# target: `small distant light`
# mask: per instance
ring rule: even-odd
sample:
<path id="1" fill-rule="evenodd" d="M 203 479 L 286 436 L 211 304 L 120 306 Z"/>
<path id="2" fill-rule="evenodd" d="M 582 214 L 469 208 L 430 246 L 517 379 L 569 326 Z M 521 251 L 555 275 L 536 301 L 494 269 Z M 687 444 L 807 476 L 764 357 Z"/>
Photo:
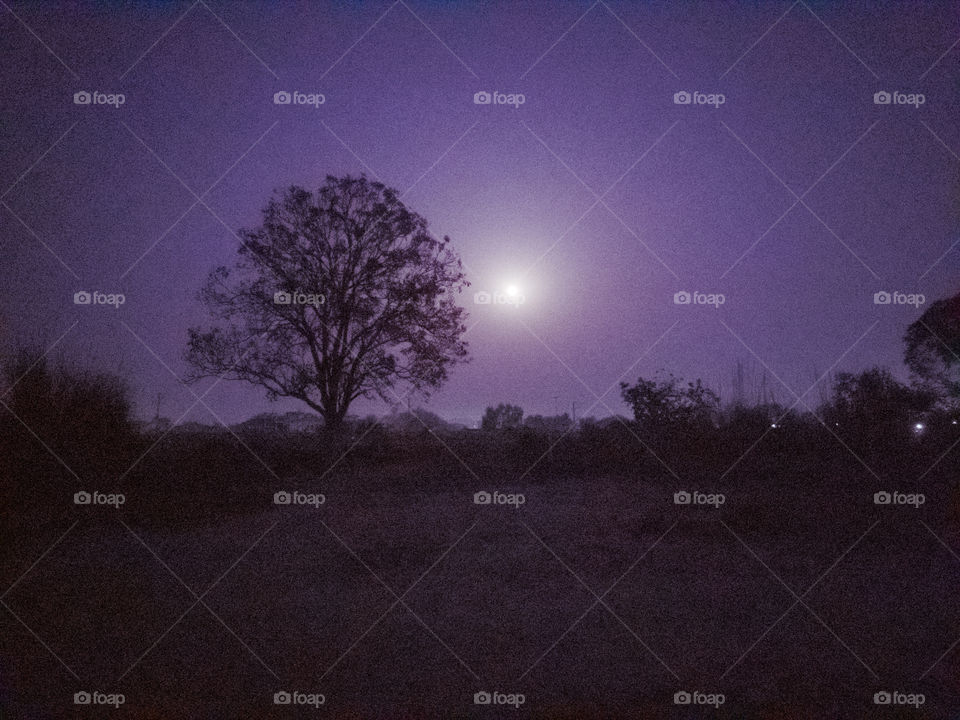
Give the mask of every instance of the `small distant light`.
<path id="1" fill-rule="evenodd" d="M 779 426 L 775 423 L 772 423 L 770 427 L 774 429 L 775 429 Z"/>
<path id="2" fill-rule="evenodd" d="M 917 432 L 921 432 L 923 431 L 925 427 L 923 423 L 922 423 L 917 422 L 914 426 L 914 430 Z"/>
<path id="3" fill-rule="evenodd" d="M 954 425 L 958 425 L 957 420 L 953 420 L 952 423 Z"/>

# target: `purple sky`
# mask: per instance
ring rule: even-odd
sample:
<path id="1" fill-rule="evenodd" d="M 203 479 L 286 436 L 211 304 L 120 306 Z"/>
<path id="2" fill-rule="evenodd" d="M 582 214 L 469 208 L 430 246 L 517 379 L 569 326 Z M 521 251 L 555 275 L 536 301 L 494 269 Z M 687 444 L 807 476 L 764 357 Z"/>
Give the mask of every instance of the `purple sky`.
<path id="1" fill-rule="evenodd" d="M 529 413 L 552 413 L 560 405 L 599 416 L 624 411 L 615 383 L 666 368 L 686 378 L 700 377 L 729 396 L 734 364 L 740 359 L 785 402 L 804 392 L 825 371 L 885 364 L 902 373 L 902 333 L 923 308 L 873 304 L 876 290 L 923 293 L 929 301 L 958 292 L 960 168 L 960 6 L 955 3 L 447 3 L 279 4 L 271 6 L 213 1 L 97 10 L 75 3 L 0 3 L 0 154 L 1 342 L 51 344 L 66 333 L 51 355 L 119 372 L 131 381 L 141 416 L 151 416 L 158 391 L 163 415 L 178 419 L 196 400 L 160 363 L 182 377 L 186 329 L 206 321 L 196 293 L 211 267 L 233 261 L 238 243 L 231 230 L 254 225 L 272 190 L 292 183 L 315 187 L 327 174 L 366 173 L 402 191 L 407 205 L 427 218 L 435 235 L 450 235 L 467 268 L 471 364 L 459 368 L 426 406 L 450 419 L 476 419 L 488 403 L 516 402 Z M 219 418 L 230 423 L 264 410 L 301 409 L 294 400 L 270 405 L 256 388 L 222 381 L 203 400 Z M 472 292 L 501 290 L 513 281 L 527 300 L 520 307 L 474 305 Z M 126 294 L 121 309 L 73 305 L 73 293 L 82 289 Z M 679 290 L 724 294 L 721 308 L 674 304 Z M 124 94 L 121 107 L 73 104 L 80 90 Z M 324 94 L 321 107 L 273 104 L 280 90 Z M 522 107 L 474 104 L 474 92 L 523 93 Z M 874 92 L 923 93 L 923 106 L 874 104 Z M 674 104 L 675 92 L 723 93 L 723 106 Z M 357 403 L 354 413 L 384 412 L 382 403 Z M 185 419 L 215 422 L 200 404 Z"/>

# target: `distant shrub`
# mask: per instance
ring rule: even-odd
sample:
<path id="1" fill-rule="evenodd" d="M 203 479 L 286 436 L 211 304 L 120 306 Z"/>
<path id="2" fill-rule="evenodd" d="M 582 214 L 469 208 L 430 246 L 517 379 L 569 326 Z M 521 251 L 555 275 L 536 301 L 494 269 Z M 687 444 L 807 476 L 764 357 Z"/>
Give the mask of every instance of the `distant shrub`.
<path id="1" fill-rule="evenodd" d="M 124 461 L 127 449 L 136 438 L 135 428 L 131 420 L 131 404 L 126 386 L 117 377 L 63 366 L 52 367 L 38 352 L 21 351 L 3 366 L 3 378 L 8 391 L 4 399 L 7 410 L 0 408 L 12 437 L 16 438 L 18 456 L 29 462 L 35 454 L 49 456 L 51 450 L 82 478 L 86 476 L 99 477 L 115 472 Z M 33 454 L 29 458 L 18 453 Z"/>
<path id="2" fill-rule="evenodd" d="M 654 379 L 639 378 L 635 385 L 620 384 L 622 397 L 632 410 L 639 429 L 645 433 L 656 433 L 667 428 L 703 429 L 713 424 L 719 403 L 717 395 L 698 380 L 685 384 L 671 373 L 666 376 Z"/>
<path id="3" fill-rule="evenodd" d="M 487 407 L 481 422 L 481 429 L 489 431 L 518 428 L 521 424 L 523 419 L 523 409 L 517 406 L 501 403 L 495 407 Z"/>

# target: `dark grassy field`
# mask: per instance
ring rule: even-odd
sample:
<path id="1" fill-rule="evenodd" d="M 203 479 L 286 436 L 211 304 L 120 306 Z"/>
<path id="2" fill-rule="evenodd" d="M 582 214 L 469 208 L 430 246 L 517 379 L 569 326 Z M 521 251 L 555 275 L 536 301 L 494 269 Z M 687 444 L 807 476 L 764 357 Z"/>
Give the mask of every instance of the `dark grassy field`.
<path id="1" fill-rule="evenodd" d="M 167 435 L 120 480 L 116 480 L 158 437 L 130 437 L 128 446 L 114 448 L 99 477 L 75 478 L 33 442 L 7 449 L 1 650 L 4 717 L 44 718 L 94 716 L 114 709 L 73 705 L 73 693 L 84 690 L 125 695 L 119 713 L 130 717 L 543 718 L 695 717 L 764 718 L 954 717 L 960 702 L 960 654 L 950 647 L 960 635 L 960 501 L 951 427 L 944 427 L 917 441 L 859 446 L 818 426 L 726 429 L 705 437 L 638 438 L 616 425 L 603 430 L 588 428 L 558 439 L 527 433 L 365 433 L 289 436 Z M 877 707 L 872 696 L 883 689 L 925 694 L 922 708 Z M 73 505 L 77 489 L 125 493 L 123 507 Z M 273 705 L 273 694 L 283 690 L 324 695 L 321 707 Z M 679 690 L 724 694 L 720 708 L 674 705 Z M 874 504 L 875 491 L 923 492 L 921 507 Z M 474 693 L 485 690 L 525 696 L 520 707 L 474 705 Z M 675 505 L 674 492 L 723 493 L 721 506 Z M 279 490 L 325 495 L 318 507 L 273 504 Z M 474 504 L 475 491 L 524 495 L 523 505 Z"/>

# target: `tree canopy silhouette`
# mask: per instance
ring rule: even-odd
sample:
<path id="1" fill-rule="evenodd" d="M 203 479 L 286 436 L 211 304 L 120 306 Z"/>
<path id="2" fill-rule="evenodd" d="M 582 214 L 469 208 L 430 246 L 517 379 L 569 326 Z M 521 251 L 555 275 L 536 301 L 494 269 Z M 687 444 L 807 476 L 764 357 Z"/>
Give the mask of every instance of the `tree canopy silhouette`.
<path id="1" fill-rule="evenodd" d="M 936 301 L 913 323 L 908 327 L 904 340 L 906 347 L 904 360 L 916 380 L 924 387 L 936 393 L 953 405 L 960 401 L 960 293 L 952 297 Z"/>
<path id="2" fill-rule="evenodd" d="M 393 386 L 400 382 L 424 394 L 446 380 L 449 366 L 466 360 L 467 348 L 463 340 L 465 312 L 454 300 L 468 284 L 448 236 L 439 241 L 428 233 L 425 219 L 405 207 L 394 190 L 365 178 L 328 176 L 316 193 L 294 185 L 273 197 L 264 209 L 260 228 L 241 231 L 242 244 L 234 268 L 220 266 L 211 272 L 200 296 L 216 321 L 211 329 L 190 328 L 186 358 L 192 367 L 191 379 L 213 376 L 246 381 L 265 388 L 269 399 L 295 397 L 322 415 L 327 426 L 340 426 L 351 403 L 361 396 L 397 400 Z"/>

